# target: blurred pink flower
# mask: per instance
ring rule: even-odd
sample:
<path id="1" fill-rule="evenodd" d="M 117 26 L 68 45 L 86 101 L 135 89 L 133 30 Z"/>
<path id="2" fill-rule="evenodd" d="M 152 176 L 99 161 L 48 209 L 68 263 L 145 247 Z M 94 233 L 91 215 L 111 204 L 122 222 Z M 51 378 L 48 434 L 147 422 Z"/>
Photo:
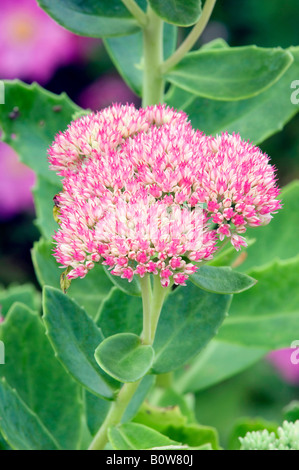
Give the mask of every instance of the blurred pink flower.
<path id="1" fill-rule="evenodd" d="M 296 364 L 292 359 L 292 354 L 293 356 L 296 354 L 296 350 L 292 348 L 279 349 L 281 350 L 272 351 L 267 357 L 268 360 L 275 368 L 283 378 L 286 381 L 292 384 L 299 384 L 299 363 Z M 298 359 L 298 353 L 297 356 Z"/>
<path id="2" fill-rule="evenodd" d="M 14 150 L 10 148 L 7 144 L 0 142 L 0 218 L 5 219 L 14 215 L 23 210 L 33 207 L 33 200 L 31 192 L 31 188 L 35 181 L 35 173 L 23 164 L 19 162 L 18 157 Z"/>
<path id="3" fill-rule="evenodd" d="M 35 0 L 1 0 L 0 31 L 0 79 L 12 79 L 16 78 L 25 79 L 36 80 L 40 82 L 45 82 L 50 79 L 56 68 L 73 60 L 77 54 L 78 37 L 67 31 L 57 24 L 40 8 Z"/>
<path id="4" fill-rule="evenodd" d="M 79 98 L 79 105 L 86 109 L 88 108 L 94 111 L 102 109 L 116 103 L 132 103 L 137 106 L 140 104 L 140 100 L 129 88 L 119 76 L 112 74 L 107 74 L 93 83 L 82 92 Z"/>

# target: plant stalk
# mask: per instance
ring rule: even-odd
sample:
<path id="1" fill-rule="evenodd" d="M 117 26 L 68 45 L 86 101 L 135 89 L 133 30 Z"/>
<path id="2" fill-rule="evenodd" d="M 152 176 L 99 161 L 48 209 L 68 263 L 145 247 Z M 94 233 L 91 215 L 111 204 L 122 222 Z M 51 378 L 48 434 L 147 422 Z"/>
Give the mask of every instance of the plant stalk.
<path id="1" fill-rule="evenodd" d="M 172 68 L 183 59 L 187 52 L 189 52 L 201 35 L 205 28 L 209 20 L 215 5 L 216 0 L 206 0 L 200 19 L 180 46 L 161 66 L 160 71 L 162 75 Z"/>

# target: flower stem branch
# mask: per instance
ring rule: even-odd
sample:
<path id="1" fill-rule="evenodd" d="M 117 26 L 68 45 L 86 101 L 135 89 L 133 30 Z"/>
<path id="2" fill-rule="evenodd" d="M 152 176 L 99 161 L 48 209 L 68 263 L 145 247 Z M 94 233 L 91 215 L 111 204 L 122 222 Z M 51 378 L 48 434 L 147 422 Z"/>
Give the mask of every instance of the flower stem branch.
<path id="1" fill-rule="evenodd" d="M 166 297 L 171 289 L 171 285 L 168 287 L 162 287 L 160 277 L 157 275 L 153 275 L 153 297 L 151 313 L 151 345 L 154 341 L 154 340 L 159 319 L 163 304 Z"/>
<path id="2" fill-rule="evenodd" d="M 215 5 L 216 0 L 206 0 L 200 19 L 180 46 L 161 66 L 160 70 L 161 74 L 164 74 L 182 60 L 186 53 L 189 52 L 201 35 L 205 28 L 209 20 Z"/>
<path id="3" fill-rule="evenodd" d="M 150 275 L 146 274 L 143 278 L 140 278 L 140 282 L 142 294 L 143 310 L 143 327 L 142 340 L 144 344 L 151 344 L 151 314 L 152 292 Z"/>
<path id="4" fill-rule="evenodd" d="M 134 0 L 122 0 L 122 1 L 125 6 L 130 12 L 142 27 L 145 27 L 147 23 L 147 16 L 144 12 Z"/>
<path id="5" fill-rule="evenodd" d="M 124 413 L 126 409 L 137 389 L 139 385 L 141 380 L 131 383 L 126 383 L 121 389 L 119 393 L 115 402 L 113 402 L 104 422 L 90 445 L 89 450 L 103 450 L 108 442 L 108 429 L 113 426 L 117 425 L 121 420 Z"/>

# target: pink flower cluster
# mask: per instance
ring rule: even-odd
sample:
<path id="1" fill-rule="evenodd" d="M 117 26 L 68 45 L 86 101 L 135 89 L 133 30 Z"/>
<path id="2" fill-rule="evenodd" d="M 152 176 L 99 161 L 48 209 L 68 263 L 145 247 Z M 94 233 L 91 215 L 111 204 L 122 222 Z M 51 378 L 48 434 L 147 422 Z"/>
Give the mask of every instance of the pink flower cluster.
<path id="1" fill-rule="evenodd" d="M 66 132 L 58 134 L 49 152 L 50 167 L 63 177 L 63 191 L 56 197 L 59 207 L 60 229 L 55 235 L 56 246 L 55 257 L 64 267 L 73 267 L 67 276 L 71 279 L 84 276 L 98 262 L 108 266 L 113 274 L 131 281 L 136 274 L 142 277 L 147 273 L 159 274 L 163 286 L 168 286 L 171 282 L 184 285 L 189 275 L 198 269 L 196 262 L 211 259 L 217 248 L 217 242 L 229 237 L 237 250 L 247 244 L 242 236 L 248 226 L 255 226 L 269 222 L 272 213 L 280 208 L 274 168 L 269 164 L 269 158 L 257 148 L 242 140 L 238 135 L 223 134 L 215 138 L 193 129 L 186 115 L 162 105 L 152 106 L 137 110 L 133 105 L 115 105 L 97 113 L 85 116 L 70 124 Z"/>

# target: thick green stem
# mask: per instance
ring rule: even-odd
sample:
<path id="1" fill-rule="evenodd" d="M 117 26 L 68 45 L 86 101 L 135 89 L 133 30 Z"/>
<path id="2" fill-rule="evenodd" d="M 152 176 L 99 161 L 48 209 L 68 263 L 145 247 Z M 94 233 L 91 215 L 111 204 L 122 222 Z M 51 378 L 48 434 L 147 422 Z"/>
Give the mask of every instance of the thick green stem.
<path id="1" fill-rule="evenodd" d="M 167 287 L 169 288 L 162 287 L 160 278 L 158 275 L 154 275 L 153 286 L 153 299 L 151 313 L 151 344 L 153 343 L 160 315 L 164 301 L 170 290 L 171 286 Z"/>
<path id="2" fill-rule="evenodd" d="M 147 14 L 148 18 L 148 22 L 143 31 L 144 68 L 143 71 L 143 97 L 142 106 L 144 107 L 150 105 L 161 103 L 163 103 L 165 83 L 160 71 L 160 67 L 163 61 L 163 20 L 155 14 L 155 12 L 148 6 Z"/>
<path id="3" fill-rule="evenodd" d="M 206 0 L 202 14 L 197 24 L 193 28 L 187 37 L 176 51 L 161 65 L 160 71 L 163 75 L 171 68 L 181 61 L 188 51 L 190 51 L 203 32 L 209 20 L 215 5 L 216 0 Z"/>
<path id="4" fill-rule="evenodd" d="M 142 340 L 144 344 L 151 344 L 151 312 L 152 294 L 150 274 L 146 274 L 143 278 L 140 278 L 140 282 L 142 294 L 143 310 L 143 327 Z"/>
<path id="5" fill-rule="evenodd" d="M 112 404 L 107 416 L 104 422 L 90 445 L 89 450 L 103 450 L 108 442 L 108 430 L 111 426 L 115 426 L 120 422 L 125 411 L 128 405 L 136 391 L 139 385 L 140 381 L 125 384 L 120 391 L 116 400 Z"/>

